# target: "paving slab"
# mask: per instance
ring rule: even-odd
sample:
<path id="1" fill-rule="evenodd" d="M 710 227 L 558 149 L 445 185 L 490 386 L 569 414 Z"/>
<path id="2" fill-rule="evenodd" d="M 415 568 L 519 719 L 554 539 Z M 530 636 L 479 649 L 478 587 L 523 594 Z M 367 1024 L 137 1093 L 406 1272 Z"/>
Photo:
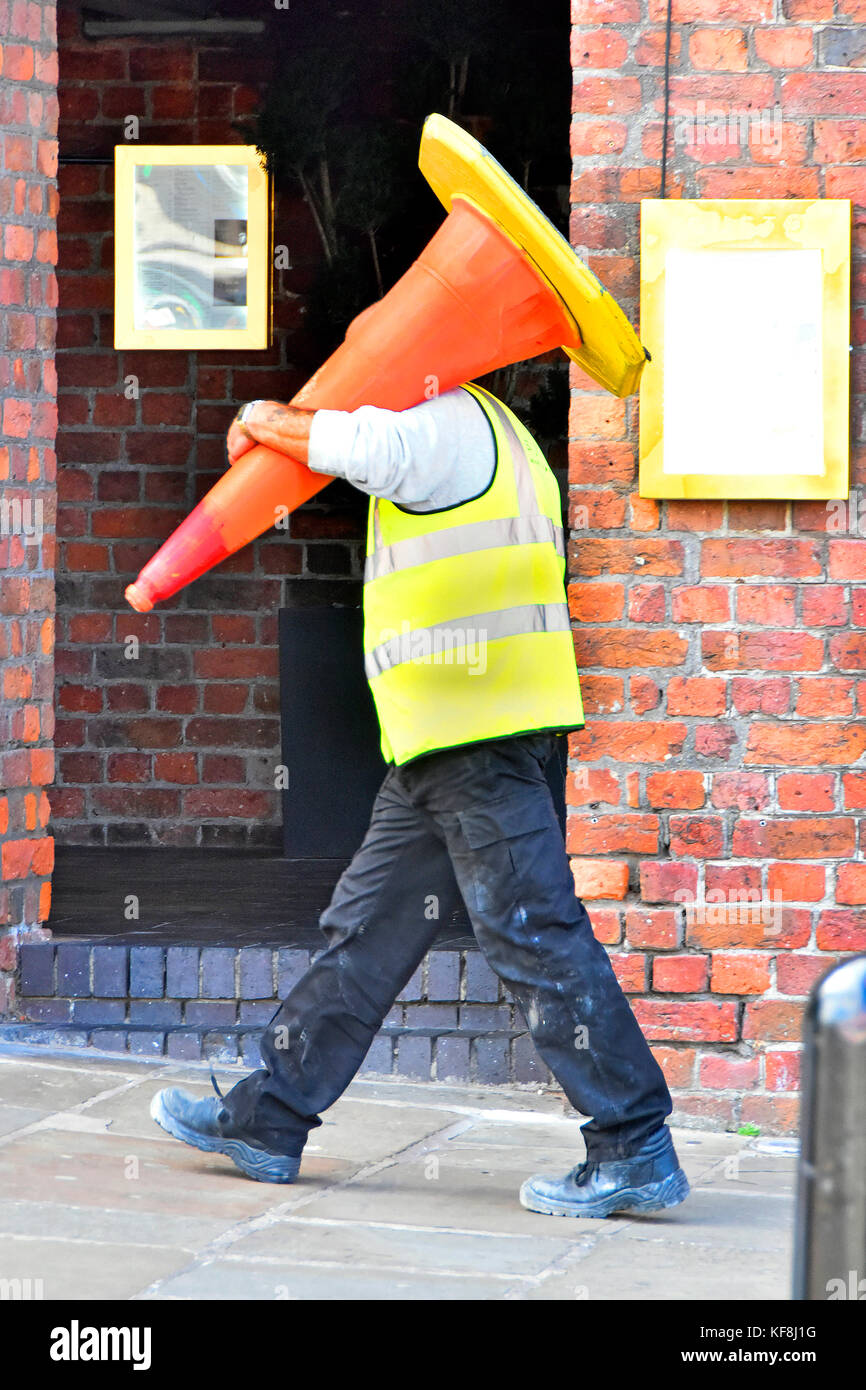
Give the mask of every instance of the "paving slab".
<path id="1" fill-rule="evenodd" d="M 716 1252 L 731 1248 L 750 1253 L 769 1250 L 790 1252 L 794 1210 L 793 1197 L 780 1197 L 764 1194 L 764 1201 L 746 1202 L 733 1190 L 707 1190 L 699 1185 L 694 1187 L 688 1200 L 663 1214 L 631 1217 L 624 1235 L 629 1241 L 678 1242 L 706 1245 Z"/>
<path id="2" fill-rule="evenodd" d="M 43 1298 L 50 1300 L 100 1300 L 132 1298 L 141 1288 L 189 1263 L 191 1251 L 168 1246 L 111 1244 L 98 1241 L 42 1239 L 24 1239 L 0 1235 L 0 1265 L 5 1279 L 40 1279 Z"/>
<path id="3" fill-rule="evenodd" d="M 47 1229 L 55 1239 L 69 1241 L 97 1241 L 112 1245 L 147 1245 L 155 1242 L 187 1250 L 191 1255 L 220 1236 L 227 1226 L 223 1214 L 203 1215 L 160 1212 L 158 1221 L 149 1218 L 137 1202 L 124 1209 L 76 1205 L 66 1201 L 36 1201 L 9 1198 L 0 1201 L 0 1230 L 9 1236 L 33 1238 L 45 1235 Z"/>
<path id="4" fill-rule="evenodd" d="M 166 1279 L 157 1290 L 147 1291 L 141 1297 L 202 1300 L 229 1299 L 243 1300 L 336 1301 L 393 1301 L 490 1300 L 502 1298 L 509 1281 L 468 1275 L 464 1277 L 420 1271 L 416 1273 L 335 1267 L 319 1268 L 291 1265 L 256 1266 L 234 1261 L 216 1260 L 208 1264 Z"/>
<path id="5" fill-rule="evenodd" d="M 790 1298 L 789 1262 L 783 1252 L 723 1249 L 670 1241 L 636 1242 L 630 1238 L 630 1231 L 623 1230 L 599 1242 L 580 1260 L 523 1292 L 512 1291 L 511 1296 L 558 1301 L 589 1300 L 619 1301 L 720 1299 L 730 1301 L 754 1301 Z"/>
<path id="6" fill-rule="evenodd" d="M 340 1158 L 357 1165 L 379 1159 L 436 1131 L 449 1121 L 450 1116 L 439 1109 L 432 1110 L 410 1103 L 384 1108 L 356 1103 L 349 1099 L 340 1101 L 340 1118 L 338 1123 L 328 1111 L 321 1127 L 312 1133 L 305 1150 L 305 1173 L 312 1156 Z M 209 1079 L 184 1077 L 180 1079 L 160 1073 L 159 1077 L 144 1076 L 134 1089 L 97 1101 L 88 1108 L 88 1115 L 101 1119 L 108 1123 L 113 1134 L 152 1139 L 161 1133 L 149 1115 L 151 1097 L 165 1086 L 178 1084 L 198 1098 L 214 1095 Z M 234 1078 L 229 1078 L 225 1089 L 229 1089 Z"/>
<path id="7" fill-rule="evenodd" d="M 19 1106 L 47 1113 L 77 1105 L 111 1088 L 113 1079 L 118 1085 L 126 1081 L 122 1074 L 89 1073 L 85 1070 L 70 1070 L 58 1068 L 39 1070 L 28 1068 L 26 1072 L 9 1066 L 0 1066 L 0 1107 Z"/>
<path id="8" fill-rule="evenodd" d="M 325 1190 L 308 1212 L 320 1217 L 346 1218 L 427 1226 L 431 1225 L 540 1236 L 548 1239 L 548 1228 L 555 1224 L 562 1238 L 573 1239 L 584 1229 L 598 1224 L 585 1218 L 562 1221 L 527 1211 L 519 1205 L 518 1194 L 523 1171 L 490 1167 L 483 1171 L 470 1167 L 455 1168 L 443 1161 L 433 1173 L 422 1157 L 391 1166 L 337 1189 Z"/>
<path id="9" fill-rule="evenodd" d="M 242 1259 L 257 1255 L 286 1263 L 296 1260 L 310 1262 L 324 1261 L 379 1268 L 385 1273 L 390 1266 L 430 1271 L 488 1274 L 496 1277 L 537 1275 L 570 1249 L 570 1242 L 553 1229 L 546 1240 L 530 1234 L 492 1234 L 484 1230 L 464 1231 L 432 1226 L 426 1228 L 296 1216 L 249 1235 L 232 1246 L 233 1255 Z"/>
<path id="10" fill-rule="evenodd" d="M 149 1215 L 157 1225 L 162 1214 L 218 1215 L 229 1224 L 267 1209 L 275 1202 L 273 1186 L 245 1180 L 223 1156 L 202 1153 L 167 1137 L 150 1141 L 111 1135 L 107 1130 L 101 1134 L 41 1130 L 0 1147 L 0 1190 L 20 1200 L 45 1202 L 48 1212 L 56 1201 L 95 1209 L 136 1210 Z M 305 1165 L 304 1184 L 314 1186 L 348 1170 L 335 1160 L 312 1158 Z"/>
<path id="11" fill-rule="evenodd" d="M 339 1103 L 339 1114 L 325 1119 L 323 1125 L 312 1133 L 304 1152 L 342 1158 L 358 1163 L 369 1163 L 397 1153 L 437 1133 L 452 1123 L 455 1117 L 446 1110 L 425 1108 L 417 1104 L 407 1103 L 398 1107 L 381 1107 L 355 1103 L 345 1096 Z"/>
<path id="12" fill-rule="evenodd" d="M 183 1146 L 154 1125 L 147 1110 L 154 1091 L 175 1083 L 203 1096 L 212 1093 L 207 1066 L 133 1058 L 87 1058 L 6 1046 L 0 1056 L 0 1278 L 42 1279 L 46 1298 L 345 1300 L 603 1300 L 788 1298 L 795 1158 L 757 1151 L 753 1140 L 739 1135 L 675 1129 L 674 1139 L 694 1192 L 684 1205 L 653 1217 L 618 1216 L 605 1221 L 558 1219 L 524 1211 L 518 1200 L 519 1184 L 531 1172 L 563 1173 L 584 1157 L 579 1118 L 548 1091 L 361 1079 L 353 1084 L 310 1137 L 297 1183 L 285 1186 L 250 1182 L 226 1158 Z M 220 1067 L 215 1074 L 225 1091 L 246 1069 Z"/>
<path id="13" fill-rule="evenodd" d="M 563 1175 L 586 1157 L 581 1141 L 579 1146 L 565 1140 L 567 1133 L 554 1127 L 510 1127 L 506 1124 L 491 1126 L 477 1124 L 450 1139 L 441 1149 L 441 1162 L 452 1166 L 513 1171 L 524 1176 L 538 1172 Z M 675 1139 L 681 1164 L 692 1184 L 709 1176 L 729 1159 L 729 1155 L 719 1154 L 713 1146 L 704 1146 L 698 1141 L 686 1142 L 680 1133 Z"/>
<path id="14" fill-rule="evenodd" d="M 42 1110 L 10 1105 L 0 1102 L 0 1136 L 6 1135 L 29 1126 L 44 1118 L 46 1112 Z"/>
<path id="15" fill-rule="evenodd" d="M 796 1185 L 797 1164 L 791 1159 L 770 1159 L 746 1150 L 740 1154 L 728 1156 L 707 1175 L 706 1184 L 727 1191 L 734 1188 L 742 1198 L 757 1197 L 773 1194 L 787 1197 L 791 1195 Z"/>

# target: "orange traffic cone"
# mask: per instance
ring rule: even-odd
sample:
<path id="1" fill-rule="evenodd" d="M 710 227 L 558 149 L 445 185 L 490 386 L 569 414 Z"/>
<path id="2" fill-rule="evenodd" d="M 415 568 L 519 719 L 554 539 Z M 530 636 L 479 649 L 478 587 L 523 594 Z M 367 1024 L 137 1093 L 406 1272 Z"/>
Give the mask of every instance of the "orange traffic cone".
<path id="1" fill-rule="evenodd" d="M 455 198 L 451 212 L 418 259 L 383 299 L 363 312 L 350 325 L 343 343 L 296 395 L 292 403 L 307 408 L 354 409 L 365 403 L 399 411 L 504 365 L 542 353 L 560 345 L 580 348 L 580 336 L 561 300 L 521 248 L 472 202 Z M 283 455 L 259 445 L 240 457 L 157 552 L 125 592 L 132 607 L 145 612 L 258 536 L 332 480 Z"/>
<path id="2" fill-rule="evenodd" d="M 299 407 L 352 410 L 365 403 L 399 411 L 493 370 L 560 346 L 603 386 L 621 396 L 636 391 L 646 354 L 621 309 L 529 198 L 478 142 L 448 119 L 434 113 L 424 122 L 419 167 L 450 214 L 416 262 L 383 299 L 354 319 L 340 347 L 293 399 Z M 125 593 L 133 608 L 146 611 L 246 544 L 332 481 L 277 452 L 256 445 L 239 458 L 148 563 Z"/>

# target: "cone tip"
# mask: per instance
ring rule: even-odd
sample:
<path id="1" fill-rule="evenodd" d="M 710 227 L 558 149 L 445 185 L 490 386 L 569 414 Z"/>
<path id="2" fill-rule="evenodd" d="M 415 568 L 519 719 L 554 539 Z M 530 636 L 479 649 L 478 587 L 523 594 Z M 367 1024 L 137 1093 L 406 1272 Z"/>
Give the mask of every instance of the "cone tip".
<path id="1" fill-rule="evenodd" d="M 153 603 L 134 582 L 125 589 L 125 598 L 132 608 L 140 612 L 145 612 L 150 611 L 153 607 Z"/>

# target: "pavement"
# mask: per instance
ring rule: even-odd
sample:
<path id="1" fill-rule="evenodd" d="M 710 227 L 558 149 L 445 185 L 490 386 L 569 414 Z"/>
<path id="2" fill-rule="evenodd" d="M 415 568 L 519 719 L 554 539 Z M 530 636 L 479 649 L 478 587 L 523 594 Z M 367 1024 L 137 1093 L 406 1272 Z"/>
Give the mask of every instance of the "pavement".
<path id="1" fill-rule="evenodd" d="M 577 1115 L 564 1112 L 561 1097 L 536 1089 L 356 1080 L 309 1138 L 298 1182 L 285 1187 L 246 1180 L 228 1159 L 191 1149 L 163 1133 L 148 1116 L 151 1095 L 165 1085 L 182 1085 L 200 1096 L 212 1093 L 206 1066 L 0 1046 L 0 1297 L 9 1297 L 4 1280 L 31 1280 L 20 1289 L 45 1299 L 534 1300 L 764 1300 L 789 1298 L 796 1159 L 789 1143 L 692 1129 L 672 1130 L 693 1193 L 681 1206 L 658 1215 L 597 1220 L 547 1217 L 522 1210 L 516 1198 L 522 1179 L 534 1171 L 564 1173 L 585 1155 Z M 221 1066 L 214 1070 L 223 1091 L 245 1072 Z"/>

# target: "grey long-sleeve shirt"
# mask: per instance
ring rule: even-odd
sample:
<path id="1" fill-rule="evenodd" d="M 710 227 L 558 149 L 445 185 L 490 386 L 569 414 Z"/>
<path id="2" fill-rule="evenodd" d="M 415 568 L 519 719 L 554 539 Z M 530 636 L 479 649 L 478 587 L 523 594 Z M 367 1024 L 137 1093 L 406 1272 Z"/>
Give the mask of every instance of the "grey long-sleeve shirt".
<path id="1" fill-rule="evenodd" d="M 309 469 L 344 478 L 364 492 L 391 500 L 412 511 L 425 512 L 453 506 L 482 494 L 491 481 L 495 464 L 495 445 L 492 430 L 483 410 L 469 392 L 457 388 L 399 413 L 367 405 L 350 412 L 321 409 L 313 415 L 309 445 Z"/>

